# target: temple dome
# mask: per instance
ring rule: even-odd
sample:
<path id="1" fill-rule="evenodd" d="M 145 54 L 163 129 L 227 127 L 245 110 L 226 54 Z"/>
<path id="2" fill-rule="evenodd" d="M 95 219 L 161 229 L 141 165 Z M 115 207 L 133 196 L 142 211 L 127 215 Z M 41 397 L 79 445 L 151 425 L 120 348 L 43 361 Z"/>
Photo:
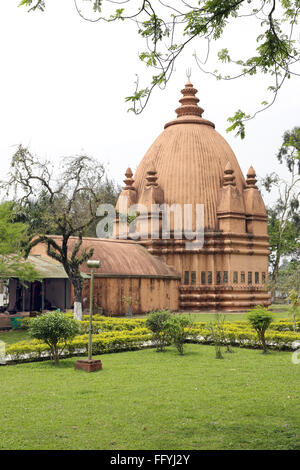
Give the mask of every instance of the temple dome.
<path id="1" fill-rule="evenodd" d="M 153 143 L 137 168 L 134 179 L 137 196 L 137 202 L 141 201 L 144 190 L 147 183 L 147 171 L 155 165 L 157 176 L 157 182 L 164 192 L 164 202 L 170 205 L 174 203 L 185 204 L 205 204 L 204 221 L 206 230 L 218 230 L 217 215 L 217 208 L 218 194 L 223 181 L 224 170 L 229 161 L 235 176 L 236 187 L 242 193 L 246 184 L 237 160 L 231 148 L 224 138 L 215 129 L 213 123 L 202 118 L 203 109 L 198 106 L 198 98 L 194 95 L 198 92 L 189 81 L 182 91 L 181 105 L 176 111 L 178 118 L 166 124 L 164 130 Z"/>

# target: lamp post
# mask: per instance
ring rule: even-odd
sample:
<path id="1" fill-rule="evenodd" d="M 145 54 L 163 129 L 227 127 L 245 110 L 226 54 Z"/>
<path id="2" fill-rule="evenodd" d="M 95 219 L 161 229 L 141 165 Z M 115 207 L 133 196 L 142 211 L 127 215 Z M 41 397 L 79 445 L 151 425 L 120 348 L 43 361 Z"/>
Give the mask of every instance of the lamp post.
<path id="1" fill-rule="evenodd" d="M 94 277 L 95 269 L 99 268 L 100 266 L 100 261 L 96 260 L 89 260 L 87 261 L 87 265 L 90 269 L 91 267 L 90 289 L 90 299 L 89 320 L 89 332 L 88 353 L 88 360 L 91 361 L 92 359 L 92 323 L 93 307 L 93 303 L 94 281 Z"/>
<path id="2" fill-rule="evenodd" d="M 96 371 L 102 369 L 102 365 L 101 360 L 92 360 L 92 321 L 93 311 L 94 289 L 94 279 L 95 269 L 100 267 L 100 260 L 87 260 L 87 266 L 91 268 L 90 285 L 90 297 L 89 320 L 89 328 L 88 351 L 88 359 L 78 360 L 75 364 L 75 369 L 82 369 L 91 372 Z"/>

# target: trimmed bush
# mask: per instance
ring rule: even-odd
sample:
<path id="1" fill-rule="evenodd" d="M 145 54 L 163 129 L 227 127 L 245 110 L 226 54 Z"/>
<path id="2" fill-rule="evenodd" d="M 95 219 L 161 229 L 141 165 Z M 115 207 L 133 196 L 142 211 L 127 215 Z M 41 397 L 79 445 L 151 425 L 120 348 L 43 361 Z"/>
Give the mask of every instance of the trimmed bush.
<path id="1" fill-rule="evenodd" d="M 170 344 L 170 335 L 168 330 L 167 323 L 171 317 L 171 313 L 167 310 L 163 311 L 159 311 L 151 313 L 147 318 L 146 323 L 147 328 L 152 331 L 152 341 L 156 346 L 157 352 L 162 352 L 166 346 Z"/>
<path id="2" fill-rule="evenodd" d="M 265 338 L 265 332 L 269 327 L 273 320 L 273 316 L 268 310 L 268 309 L 262 306 L 258 306 L 251 310 L 250 310 L 247 316 L 248 320 L 257 333 L 263 349 L 263 353 L 267 353 L 267 346 Z"/>
<path id="3" fill-rule="evenodd" d="M 59 361 L 59 357 L 66 347 L 68 342 L 78 334 L 80 330 L 78 322 L 74 319 L 68 318 L 63 314 L 59 312 L 50 312 L 37 317 L 32 320 L 29 325 L 29 335 L 33 338 L 41 340 L 49 346 L 51 357 L 55 365 L 57 365 Z"/>
<path id="4" fill-rule="evenodd" d="M 184 344 L 190 335 L 190 333 L 187 327 L 191 326 L 191 321 L 188 317 L 184 316 L 172 316 L 166 323 L 166 328 L 170 338 L 173 343 L 177 349 L 180 355 L 183 355 L 184 351 Z"/>

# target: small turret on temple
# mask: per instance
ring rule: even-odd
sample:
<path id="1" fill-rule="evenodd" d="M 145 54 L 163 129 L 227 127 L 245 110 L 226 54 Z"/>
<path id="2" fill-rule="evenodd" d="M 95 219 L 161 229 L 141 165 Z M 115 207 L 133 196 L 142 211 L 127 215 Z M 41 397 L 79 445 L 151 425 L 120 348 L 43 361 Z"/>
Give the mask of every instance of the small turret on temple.
<path id="1" fill-rule="evenodd" d="M 246 182 L 246 187 L 244 191 L 244 195 L 246 215 L 246 220 L 247 232 L 259 235 L 267 235 L 267 217 L 265 205 L 263 201 L 262 197 L 256 185 L 257 180 L 255 171 L 252 166 L 248 170 Z"/>
<path id="2" fill-rule="evenodd" d="M 219 222 L 219 229 L 226 232 L 245 233 L 245 209 L 243 195 L 236 186 L 234 171 L 231 166 L 230 162 L 228 162 L 224 170 L 223 184 L 219 192 L 219 195 L 217 207 L 217 215 Z"/>

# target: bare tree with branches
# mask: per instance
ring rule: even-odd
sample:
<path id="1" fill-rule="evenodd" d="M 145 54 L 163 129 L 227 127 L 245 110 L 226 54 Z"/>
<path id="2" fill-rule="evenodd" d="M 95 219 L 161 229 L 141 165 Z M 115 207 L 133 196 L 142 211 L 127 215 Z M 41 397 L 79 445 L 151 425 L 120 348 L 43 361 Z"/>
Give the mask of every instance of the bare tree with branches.
<path id="1" fill-rule="evenodd" d="M 27 148 L 20 146 L 12 159 L 8 178 L 1 185 L 9 192 L 14 190 L 15 198 L 21 207 L 25 207 L 31 203 L 33 199 L 38 201 L 40 197 L 47 197 L 47 208 L 48 212 L 41 229 L 43 233 L 37 233 L 28 246 L 27 255 L 36 244 L 46 243 L 48 255 L 62 264 L 74 288 L 74 317 L 80 319 L 82 315 L 82 294 L 83 278 L 80 271 L 80 266 L 93 256 L 93 248 L 83 249 L 82 242 L 84 234 L 97 220 L 96 212 L 99 205 L 103 200 L 103 192 L 99 190 L 99 183 L 103 179 L 105 172 L 103 165 L 96 160 L 84 155 L 65 158 L 59 170 L 54 172 L 54 166 L 48 161 L 42 161 L 31 153 Z M 56 227 L 56 233 L 61 234 L 61 245 L 48 231 L 48 227 Z M 70 238 L 76 236 L 76 242 Z"/>

